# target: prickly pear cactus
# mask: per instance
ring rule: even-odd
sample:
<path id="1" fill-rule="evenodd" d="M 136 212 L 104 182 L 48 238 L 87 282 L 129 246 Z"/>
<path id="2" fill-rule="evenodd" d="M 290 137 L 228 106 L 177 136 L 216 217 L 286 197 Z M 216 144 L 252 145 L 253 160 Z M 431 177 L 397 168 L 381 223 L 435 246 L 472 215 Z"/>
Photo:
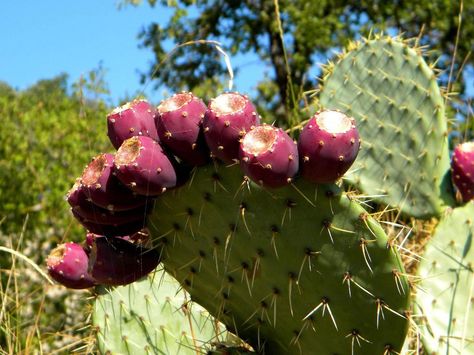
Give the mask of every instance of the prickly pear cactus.
<path id="1" fill-rule="evenodd" d="M 362 209 L 358 203 L 342 193 L 335 184 L 317 185 L 298 180 L 295 184 L 283 188 L 268 190 L 244 180 L 240 168 L 215 165 L 198 168 L 186 186 L 166 193 L 158 199 L 148 223 L 155 244 L 163 247 L 163 261 L 166 271 L 173 274 L 194 299 L 256 350 L 269 354 L 388 354 L 400 351 L 405 337 L 408 322 L 404 315 L 409 306 L 409 289 L 398 254 L 379 225 Z"/>
<path id="2" fill-rule="evenodd" d="M 101 353 L 122 354 L 141 354 L 192 355 L 205 353 L 213 347 L 214 342 L 218 343 L 228 337 L 223 325 L 217 322 L 208 312 L 198 305 L 190 301 L 189 295 L 183 290 L 177 281 L 163 271 L 159 270 L 149 275 L 145 279 L 129 285 L 105 290 L 103 294 L 98 296 L 94 306 L 93 323 L 98 329 L 98 345 Z"/>
<path id="3" fill-rule="evenodd" d="M 441 214 L 447 204 L 452 204 L 451 186 L 449 182 L 449 160 L 447 138 L 447 123 L 445 116 L 444 98 L 439 89 L 436 76 L 431 67 L 424 61 L 420 48 L 411 48 L 407 42 L 399 39 L 378 37 L 354 44 L 335 63 L 327 66 L 320 95 L 320 105 L 327 109 L 339 109 L 356 119 L 362 142 L 361 152 L 346 178 L 367 194 L 378 196 L 377 200 L 385 204 L 398 207 L 405 213 L 418 218 L 423 218 Z"/>
<path id="4" fill-rule="evenodd" d="M 421 281 L 416 300 L 418 307 L 422 313 L 424 322 L 420 325 L 421 338 L 429 354 L 474 354 L 474 249 L 472 244 L 474 231 L 473 219 L 474 215 L 474 203 L 470 202 L 464 206 L 455 209 L 441 220 L 423 255 L 423 259 L 419 267 L 419 274 Z"/>

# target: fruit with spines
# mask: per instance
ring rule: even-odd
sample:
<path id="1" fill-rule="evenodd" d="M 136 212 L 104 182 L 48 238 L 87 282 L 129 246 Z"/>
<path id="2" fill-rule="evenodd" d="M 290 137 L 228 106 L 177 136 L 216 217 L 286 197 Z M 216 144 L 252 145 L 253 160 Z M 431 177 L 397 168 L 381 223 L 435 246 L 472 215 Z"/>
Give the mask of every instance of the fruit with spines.
<path id="1" fill-rule="evenodd" d="M 87 166 L 84 170 L 80 181 L 88 200 L 100 207 L 114 211 L 120 211 L 129 210 L 137 207 L 142 206 L 146 203 L 146 198 L 135 194 L 118 180 L 113 171 L 114 165 L 114 154 L 104 153 L 96 156 Z"/>
<path id="2" fill-rule="evenodd" d="M 133 137 L 125 140 L 115 155 L 114 164 L 115 171 L 117 178 L 134 192 L 141 195 L 150 196 L 156 196 L 162 193 L 168 189 L 176 186 L 177 178 L 175 170 L 170 160 L 159 143 L 148 137 Z"/>
<path id="3" fill-rule="evenodd" d="M 145 223 L 146 215 L 143 215 L 141 218 L 126 222 L 111 223 L 103 224 L 95 222 L 93 218 L 92 220 L 82 217 L 75 209 L 71 209 L 71 213 L 76 219 L 80 223 L 90 232 L 97 234 L 109 236 L 124 236 L 135 233 L 139 231 L 145 227 Z"/>
<path id="4" fill-rule="evenodd" d="M 152 207 L 152 200 L 145 204 L 126 211 L 112 211 L 98 206 L 89 201 L 83 187 L 80 182 L 76 182 L 68 193 L 66 198 L 71 208 L 82 220 L 86 220 L 98 224 L 114 225 L 123 224 L 130 222 L 133 222 L 144 219 L 146 215 Z"/>
<path id="5" fill-rule="evenodd" d="M 358 154 L 360 146 L 359 134 L 354 119 L 339 111 L 325 110 L 315 114 L 304 127 L 301 132 L 298 142 L 298 149 L 300 156 L 301 175 L 309 181 L 316 183 L 331 183 L 341 178 L 354 162 Z"/>
<path id="6" fill-rule="evenodd" d="M 158 134 L 155 124 L 156 109 L 145 100 L 136 99 L 121 106 L 116 108 L 110 113 L 107 116 L 108 136 L 113 146 L 117 149 L 120 147 L 123 141 L 134 136 L 147 136 L 155 140 L 159 140 Z"/>
<path id="7" fill-rule="evenodd" d="M 144 247 L 148 247 L 150 242 L 149 233 L 145 228 L 139 231 L 130 235 L 120 236 L 114 236 L 117 238 L 121 238 L 132 243 L 138 244 Z M 88 232 L 84 241 L 84 245 L 86 252 L 90 251 L 93 245 L 93 241 L 97 238 L 102 238 L 106 236 L 89 232 Z"/>
<path id="8" fill-rule="evenodd" d="M 450 174 L 450 166 L 448 146 L 448 129 L 445 114 L 445 99 L 439 88 L 436 75 L 431 66 L 426 63 L 423 57 L 423 49 L 406 40 L 378 35 L 374 37 L 350 44 L 349 49 L 338 57 L 337 62 L 325 67 L 319 97 L 319 105 L 326 109 L 338 109 L 355 118 L 361 139 L 361 150 L 350 174 L 346 174 L 347 181 L 367 195 L 374 195 L 374 201 L 399 208 L 405 215 L 425 219 L 434 216 L 440 216 L 447 206 L 454 204 Z"/>
<path id="9" fill-rule="evenodd" d="M 454 184 L 459 192 L 463 201 L 466 202 L 474 199 L 474 142 L 466 142 L 455 147 L 452 157 L 451 162 L 452 177 Z"/>
<path id="10" fill-rule="evenodd" d="M 239 157 L 242 169 L 245 175 L 257 183 L 267 187 L 275 188 L 284 186 L 290 183 L 298 171 L 299 162 L 297 145 L 289 135 L 281 129 L 270 125 L 260 125 L 250 130 L 243 138 L 240 144 Z"/>
<path id="11" fill-rule="evenodd" d="M 418 268 L 418 291 L 416 295 L 416 312 L 420 321 L 418 328 L 421 333 L 420 337 L 428 354 L 442 354 L 463 355 L 474 354 L 474 256 L 473 240 L 474 232 L 474 202 L 470 202 L 447 212 L 441 219 L 428 243 Z"/>
<path id="12" fill-rule="evenodd" d="M 96 283 L 88 271 L 88 267 L 89 259 L 87 254 L 81 245 L 73 242 L 69 242 L 67 243 L 61 244 L 51 251 L 46 262 L 49 275 L 57 282 L 69 288 L 76 289 L 84 289 L 93 287 Z"/>
<path id="13" fill-rule="evenodd" d="M 247 96 L 241 94 L 236 92 L 228 92 L 220 95 L 210 101 L 203 122 L 203 129 L 206 142 L 211 152 L 212 156 L 228 163 L 238 160 L 240 139 L 253 127 L 260 123 L 260 118 L 254 106 Z"/>
<path id="14" fill-rule="evenodd" d="M 103 285 L 113 286 L 129 284 L 145 276 L 157 267 L 161 257 L 159 249 L 151 249 L 145 248 L 138 244 L 132 243 L 122 238 L 110 237 L 99 237 L 92 239 L 91 251 L 89 256 L 90 260 L 89 272 L 96 282 Z"/>
<path id="15" fill-rule="evenodd" d="M 156 126 L 161 143 L 167 148 L 177 157 L 181 160 L 192 166 L 197 166 L 205 164 L 209 161 L 209 150 L 205 142 L 202 130 L 202 122 L 207 108 L 203 101 L 189 92 L 184 92 L 173 95 L 169 98 L 162 101 L 157 108 L 157 113 L 155 117 Z"/>

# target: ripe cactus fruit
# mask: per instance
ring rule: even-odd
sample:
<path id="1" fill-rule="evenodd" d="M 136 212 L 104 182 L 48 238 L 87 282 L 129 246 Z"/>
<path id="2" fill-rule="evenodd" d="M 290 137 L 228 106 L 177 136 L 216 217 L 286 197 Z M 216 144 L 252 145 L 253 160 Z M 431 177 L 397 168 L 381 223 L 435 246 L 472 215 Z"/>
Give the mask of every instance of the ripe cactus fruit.
<path id="1" fill-rule="evenodd" d="M 157 267 L 160 261 L 160 252 L 156 249 L 149 249 L 145 248 L 140 245 L 132 243 L 122 238 L 110 237 L 102 237 L 98 238 L 93 238 L 90 255 L 90 263 L 89 270 L 91 275 L 99 284 L 112 286 L 129 284 L 145 276 Z"/>
<path id="2" fill-rule="evenodd" d="M 211 100 L 208 106 L 203 122 L 203 127 L 205 139 L 212 155 L 217 158 L 225 162 L 229 163 L 238 158 L 239 152 L 239 141 L 251 128 L 259 124 L 260 119 L 253 104 L 250 101 L 247 96 L 233 92 L 224 93 Z"/>
<path id="3" fill-rule="evenodd" d="M 134 136 L 147 136 L 155 140 L 159 139 L 155 124 L 156 109 L 145 100 L 134 100 L 114 109 L 107 117 L 108 135 L 113 146 L 117 149 L 120 147 L 123 141 Z"/>
<path id="4" fill-rule="evenodd" d="M 454 150 L 451 162 L 452 178 L 454 183 L 461 195 L 464 202 L 474 199 L 474 142 L 467 142 L 457 146 Z"/>
<path id="5" fill-rule="evenodd" d="M 156 126 L 161 143 L 180 159 L 192 166 L 197 166 L 205 164 L 209 161 L 209 151 L 205 143 L 201 127 L 202 122 L 207 108 L 204 102 L 189 92 L 182 92 L 162 101 L 157 108 L 157 115 L 155 116 Z"/>
<path id="6" fill-rule="evenodd" d="M 177 178 L 175 170 L 170 160 L 164 152 L 159 143 L 148 137 L 140 136 L 142 137 L 133 137 L 125 140 L 115 155 L 114 163 L 116 176 L 121 182 L 137 194 L 149 196 L 155 196 L 160 194 L 170 188 L 176 186 Z"/>
<path id="7" fill-rule="evenodd" d="M 115 225 L 138 221 L 142 221 L 152 206 L 152 202 L 151 201 L 141 206 L 125 211 L 112 211 L 98 206 L 89 201 L 82 185 L 78 182 L 76 182 L 67 195 L 67 200 L 71 207 L 72 211 L 82 219 L 98 224 Z"/>
<path id="8" fill-rule="evenodd" d="M 373 195 L 376 201 L 399 208 L 403 213 L 418 218 L 428 218 L 441 215 L 447 205 L 454 205 L 449 171 L 448 132 L 447 121 L 445 117 L 445 99 L 441 93 L 432 67 L 425 62 L 421 48 L 411 46 L 410 42 L 397 38 L 378 36 L 351 44 L 348 51 L 339 56 L 335 64 L 329 64 L 324 70 L 323 84 L 320 90 L 319 103 L 323 108 L 338 109 L 355 118 L 362 142 L 361 150 L 352 170 L 346 177 L 354 186 L 369 195 Z"/>
<path id="9" fill-rule="evenodd" d="M 76 210 L 72 209 L 71 211 L 74 217 L 90 232 L 97 234 L 109 236 L 124 236 L 135 233 L 139 231 L 145 227 L 145 220 L 146 216 L 144 215 L 139 219 L 127 222 L 109 223 L 105 224 L 97 223 L 93 220 L 90 220 L 81 216 Z"/>
<path id="10" fill-rule="evenodd" d="M 416 296 L 417 313 L 421 313 L 417 318 L 422 320 L 419 326 L 423 343 L 428 354 L 474 354 L 474 268 L 474 249 L 472 245 L 474 232 L 473 218 L 474 214 L 474 202 L 469 202 L 464 206 L 456 208 L 446 214 L 440 221 L 427 245 L 418 269 L 419 289 Z"/>
<path id="11" fill-rule="evenodd" d="M 81 182 L 84 188 L 84 192 L 89 200 L 100 207 L 108 209 L 112 211 L 120 211 L 129 210 L 143 205 L 147 202 L 145 197 L 136 195 L 121 183 L 113 173 L 114 161 L 114 155 L 106 153 L 97 155 L 85 169 L 82 175 Z"/>
<path id="12" fill-rule="evenodd" d="M 205 354 L 212 349 L 214 343 L 219 343 L 231 340 L 231 334 L 227 332 L 223 324 L 214 319 L 205 309 L 190 300 L 190 296 L 175 279 L 161 269 L 159 269 L 136 283 L 107 290 L 97 297 L 93 312 L 93 324 L 98 328 L 97 343 L 100 353 L 105 354 L 147 354 L 188 355 Z M 235 347 L 240 344 L 234 341 Z"/>
<path id="13" fill-rule="evenodd" d="M 245 134 L 241 142 L 239 156 L 243 173 L 254 181 L 262 185 L 274 188 L 284 186 L 291 182 L 298 171 L 298 150 L 295 142 L 281 129 L 266 124 L 261 126 L 257 126 Z"/>
<path id="14" fill-rule="evenodd" d="M 244 189 L 242 175 L 238 166 L 225 167 L 218 164 L 199 168 L 190 182 L 181 188 L 161 196 L 148 220 L 148 227 L 155 245 L 163 248 L 163 266 L 177 279 L 196 301 L 258 351 L 267 354 L 372 354 L 395 353 L 401 349 L 408 326 L 404 311 L 409 308 L 409 289 L 397 248 L 392 246 L 378 223 L 372 219 L 354 199 L 346 197 L 336 185 L 315 185 L 300 179 L 289 186 L 269 191 L 251 182 Z"/>
<path id="15" fill-rule="evenodd" d="M 336 181 L 343 176 L 355 160 L 359 151 L 360 143 L 359 134 L 355 124 L 355 120 L 339 111 L 333 111 L 327 110 L 316 113 L 309 121 L 303 129 L 300 135 L 298 143 L 298 149 L 300 156 L 301 175 L 309 181 L 317 183 L 328 183 Z"/>
<path id="16" fill-rule="evenodd" d="M 67 242 L 69 243 L 61 244 L 51 251 L 46 261 L 49 274 L 55 280 L 66 287 L 74 289 L 83 289 L 93 287 L 95 282 L 88 271 L 88 265 L 89 259 L 87 254 L 81 245 L 73 242 Z"/>
<path id="17" fill-rule="evenodd" d="M 143 229 L 139 231 L 130 235 L 120 236 L 113 236 L 116 238 L 121 238 L 129 242 L 138 244 L 142 246 L 147 248 L 151 246 L 149 235 L 146 229 Z M 106 237 L 106 236 L 89 232 L 86 235 L 83 246 L 88 255 L 92 249 L 94 240 L 98 238 L 102 238 Z"/>

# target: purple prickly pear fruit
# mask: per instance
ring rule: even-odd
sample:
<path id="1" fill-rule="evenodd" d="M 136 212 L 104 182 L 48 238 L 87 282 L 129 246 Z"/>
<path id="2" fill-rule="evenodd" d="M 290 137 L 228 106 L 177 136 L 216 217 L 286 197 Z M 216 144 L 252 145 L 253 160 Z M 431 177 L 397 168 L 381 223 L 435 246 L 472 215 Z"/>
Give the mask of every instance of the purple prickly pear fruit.
<path id="1" fill-rule="evenodd" d="M 98 283 L 111 286 L 123 285 L 131 283 L 143 277 L 156 268 L 160 261 L 160 254 L 158 250 L 154 249 L 147 249 L 137 244 L 132 243 L 121 238 L 107 237 L 93 239 L 89 272 L 96 281 Z"/>
<path id="2" fill-rule="evenodd" d="M 46 262 L 50 276 L 59 283 L 69 288 L 76 289 L 83 289 L 92 287 L 95 285 L 95 281 L 88 272 L 88 267 L 89 259 L 87 254 L 81 245 L 69 241 L 68 243 L 62 244 L 53 249 L 49 255 Z"/>
<path id="3" fill-rule="evenodd" d="M 259 124 L 260 119 L 253 104 L 250 101 L 247 96 L 237 93 L 224 93 L 213 99 L 210 102 L 203 121 L 203 128 L 205 139 L 213 157 L 215 157 L 225 162 L 231 162 L 238 159 L 240 140 L 251 128 Z"/>
<path id="4" fill-rule="evenodd" d="M 100 224 L 90 220 L 81 216 L 73 209 L 71 211 L 74 217 L 90 232 L 101 235 L 110 236 L 122 236 L 129 235 L 135 233 L 144 228 L 145 222 L 145 216 L 138 220 L 124 223 L 110 224 Z"/>
<path id="5" fill-rule="evenodd" d="M 89 201 L 98 206 L 113 211 L 123 211 L 132 209 L 137 207 L 142 206 L 146 203 L 146 198 L 135 194 L 129 189 L 121 183 L 113 173 L 114 155 L 106 153 L 100 154 L 94 158 L 85 169 L 82 175 L 81 182 L 83 190 Z"/>
<path id="6" fill-rule="evenodd" d="M 317 183 L 328 183 L 333 182 L 342 177 L 356 159 L 360 145 L 359 133 L 355 125 L 355 120 L 341 112 L 337 111 L 326 110 L 316 113 L 309 121 L 301 132 L 298 143 L 300 162 L 301 175 L 309 181 Z"/>
<path id="7" fill-rule="evenodd" d="M 282 129 L 268 125 L 261 125 L 254 128 L 246 133 L 241 142 L 239 154 L 242 169 L 247 176 L 254 181 L 264 186 L 275 188 L 289 184 L 298 171 L 299 162 L 297 144 Z"/>
<path id="8" fill-rule="evenodd" d="M 145 247 L 150 241 L 148 230 L 145 228 L 137 232 L 128 236 L 116 236 L 116 238 L 120 238 L 129 241 L 129 242 L 139 244 Z M 94 240 L 98 238 L 103 238 L 106 236 L 87 232 L 85 240 L 85 246 L 86 252 L 90 251 L 92 248 Z"/>
<path id="9" fill-rule="evenodd" d="M 452 179 L 462 198 L 463 202 L 466 202 L 474 199 L 474 142 L 467 142 L 458 145 L 454 150 L 451 161 Z"/>
<path id="10" fill-rule="evenodd" d="M 85 203 L 89 203 L 91 202 L 87 200 L 87 197 L 81 183 L 81 178 L 77 178 L 75 182 L 71 189 L 67 192 L 66 199 L 68 203 L 69 203 L 71 207 Z"/>
<path id="11" fill-rule="evenodd" d="M 158 113 L 155 117 L 156 125 L 159 137 L 162 144 L 181 160 L 193 166 L 205 165 L 209 160 L 209 151 L 205 143 L 202 133 L 201 125 L 207 108 L 203 101 L 192 94 L 188 92 L 181 92 L 161 102 L 157 109 Z"/>
<path id="12" fill-rule="evenodd" d="M 95 205 L 89 201 L 83 187 L 80 183 L 76 182 L 67 195 L 67 200 L 74 212 L 84 220 L 87 220 L 99 224 L 103 224 L 114 225 L 143 220 L 148 212 L 150 211 L 153 205 L 152 200 L 145 204 L 126 211 L 112 211 Z"/>
<path id="13" fill-rule="evenodd" d="M 84 248 L 89 255 L 89 253 L 92 247 L 93 243 L 94 240 L 99 237 L 103 237 L 100 235 L 89 232 L 87 232 L 86 235 L 85 242 L 85 246 Z"/>
<path id="14" fill-rule="evenodd" d="M 120 147 L 123 141 L 134 136 L 147 136 L 155 140 L 159 139 L 155 124 L 156 109 L 145 100 L 134 100 L 116 108 L 107 116 L 108 134 L 110 140 L 113 146 L 117 149 Z"/>
<path id="15" fill-rule="evenodd" d="M 164 152 L 159 143 L 148 137 L 133 137 L 126 140 L 118 150 L 115 156 L 115 172 L 118 179 L 133 191 L 138 194 L 149 196 L 155 196 L 161 194 L 168 188 L 175 187 L 177 178 L 175 170 L 170 160 Z"/>

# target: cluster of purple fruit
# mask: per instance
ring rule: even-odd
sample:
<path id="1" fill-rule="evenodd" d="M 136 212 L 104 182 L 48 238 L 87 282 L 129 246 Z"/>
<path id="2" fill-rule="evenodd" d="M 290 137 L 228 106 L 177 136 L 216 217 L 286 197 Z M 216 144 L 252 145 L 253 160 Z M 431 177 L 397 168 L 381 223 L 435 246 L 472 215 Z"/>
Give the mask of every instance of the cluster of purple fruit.
<path id="1" fill-rule="evenodd" d="M 474 142 L 466 142 L 458 145 L 454 150 L 451 162 L 452 176 L 453 181 L 461 196 L 464 203 L 474 199 Z"/>
<path id="2" fill-rule="evenodd" d="M 330 183 L 340 178 L 349 168 L 358 154 L 360 142 L 354 119 L 338 111 L 322 111 L 315 114 L 301 130 L 298 142 L 294 141 L 285 131 L 280 128 L 260 123 L 260 117 L 247 96 L 232 92 L 219 95 L 206 106 L 203 101 L 190 93 L 184 91 L 164 100 L 156 109 L 144 100 L 136 100 L 117 108 L 108 115 L 108 135 L 117 152 L 113 154 L 99 154 L 88 165 L 67 196 L 74 217 L 94 236 L 83 246 L 73 243 L 62 244 L 53 250 L 47 261 L 49 272 L 54 279 L 70 288 L 87 288 L 96 284 L 115 285 L 130 283 L 145 275 L 156 267 L 160 259 L 159 251 L 145 248 L 143 243 L 134 241 L 134 235 L 144 229 L 146 212 L 152 208 L 154 197 L 185 182 L 191 167 L 207 164 L 212 158 L 227 163 L 239 162 L 243 172 L 248 178 L 265 187 L 276 188 L 289 184 L 299 175 L 313 183 Z"/>

